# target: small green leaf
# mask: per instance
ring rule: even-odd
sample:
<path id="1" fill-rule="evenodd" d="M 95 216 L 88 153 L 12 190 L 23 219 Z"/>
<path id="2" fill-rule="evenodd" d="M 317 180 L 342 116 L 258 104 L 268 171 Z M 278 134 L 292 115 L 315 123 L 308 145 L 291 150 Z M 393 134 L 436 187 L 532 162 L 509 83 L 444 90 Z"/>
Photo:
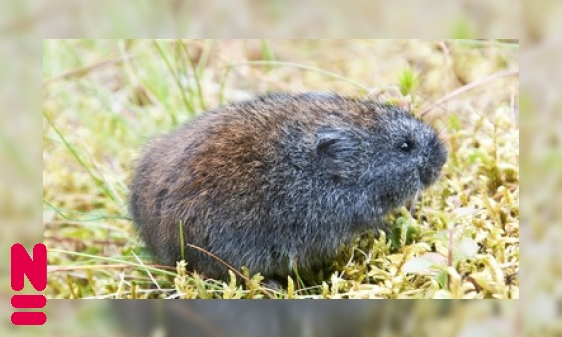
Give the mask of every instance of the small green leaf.
<path id="1" fill-rule="evenodd" d="M 442 289 L 446 289 L 447 279 L 447 274 L 446 270 L 443 270 L 438 274 L 436 279 Z"/>

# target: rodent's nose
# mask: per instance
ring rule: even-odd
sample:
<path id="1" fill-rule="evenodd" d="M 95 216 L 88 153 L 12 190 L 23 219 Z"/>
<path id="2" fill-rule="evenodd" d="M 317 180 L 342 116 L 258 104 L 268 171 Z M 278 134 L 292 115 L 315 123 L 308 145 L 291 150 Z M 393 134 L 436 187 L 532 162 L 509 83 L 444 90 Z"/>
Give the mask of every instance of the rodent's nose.
<path id="1" fill-rule="evenodd" d="M 420 175 L 420 179 L 423 185 L 426 187 L 430 185 L 437 180 L 438 174 L 439 176 L 439 171 L 434 169 L 432 169 L 426 166 L 427 167 L 421 167 L 419 171 Z"/>
<path id="2" fill-rule="evenodd" d="M 420 179 L 423 185 L 426 187 L 432 184 L 438 179 L 444 164 L 446 160 L 446 150 L 440 149 L 437 153 L 433 153 L 428 156 L 422 157 L 420 161 L 419 168 Z"/>

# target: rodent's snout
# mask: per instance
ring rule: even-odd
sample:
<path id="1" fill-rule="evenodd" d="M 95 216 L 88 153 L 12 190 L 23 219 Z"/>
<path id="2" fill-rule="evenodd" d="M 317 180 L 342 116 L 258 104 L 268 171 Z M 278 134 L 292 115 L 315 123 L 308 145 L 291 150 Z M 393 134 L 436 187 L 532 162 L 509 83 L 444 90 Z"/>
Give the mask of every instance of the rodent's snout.
<path id="1" fill-rule="evenodd" d="M 436 169 L 436 168 L 421 167 L 419 172 L 420 174 L 420 178 L 421 182 L 423 185 L 423 187 L 427 187 L 436 181 L 440 174 L 441 170 L 441 168 Z"/>
<path id="2" fill-rule="evenodd" d="M 435 182 L 439 177 L 441 173 L 443 167 L 447 159 L 448 154 L 447 150 L 445 146 L 441 141 L 436 138 L 432 145 L 431 144 L 429 153 L 424 157 L 421 164 L 419 168 L 420 180 L 424 187 L 427 187 Z"/>

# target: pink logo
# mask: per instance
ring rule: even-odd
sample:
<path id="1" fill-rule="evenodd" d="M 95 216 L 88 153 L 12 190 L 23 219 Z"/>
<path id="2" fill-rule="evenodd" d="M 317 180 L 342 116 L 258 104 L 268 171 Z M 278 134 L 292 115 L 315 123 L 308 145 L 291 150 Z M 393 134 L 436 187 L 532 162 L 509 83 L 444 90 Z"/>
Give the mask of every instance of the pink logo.
<path id="1" fill-rule="evenodd" d="M 47 250 L 45 245 L 41 243 L 36 244 L 33 249 L 33 258 L 29 256 L 23 245 L 16 243 L 11 248 L 11 286 L 13 290 L 19 292 L 23 290 L 24 286 L 24 276 L 26 276 L 36 291 L 42 291 L 46 288 L 47 282 Z M 12 296 L 11 303 L 13 308 L 20 309 L 36 309 L 43 308 L 46 304 L 46 297 L 41 294 L 17 294 Z M 42 325 L 46 322 L 47 318 L 44 312 L 34 311 L 16 311 L 11 316 L 11 322 L 15 325 Z"/>

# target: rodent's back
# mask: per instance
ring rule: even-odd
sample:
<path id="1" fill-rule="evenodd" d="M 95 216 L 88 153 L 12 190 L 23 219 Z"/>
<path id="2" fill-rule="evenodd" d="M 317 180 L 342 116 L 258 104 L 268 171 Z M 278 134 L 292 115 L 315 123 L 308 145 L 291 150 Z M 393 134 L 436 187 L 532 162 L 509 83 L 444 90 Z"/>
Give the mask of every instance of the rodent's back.
<path id="1" fill-rule="evenodd" d="M 159 261 L 171 265 L 182 259 L 179 226 L 182 222 L 184 242 L 203 248 L 238 269 L 243 266 L 266 275 L 286 276 L 294 263 L 304 270 L 322 263 L 334 255 L 338 247 L 352 236 L 373 226 L 373 222 L 389 209 L 380 196 L 363 191 L 359 179 L 372 175 L 383 184 L 386 177 L 358 169 L 359 162 L 368 164 L 360 147 L 369 145 L 366 133 L 384 133 L 389 118 L 411 118 L 399 110 L 370 101 L 350 99 L 334 95 L 299 95 L 274 94 L 220 108 L 206 113 L 172 133 L 153 140 L 142 155 L 131 186 L 131 213 L 143 239 Z M 226 277 L 226 268 L 212 257 L 196 249 L 185 247 L 184 252 L 188 267 L 215 278 Z M 402 201 L 405 195 L 393 196 L 392 187 L 387 188 L 388 201 L 396 197 Z M 366 165 L 362 170 L 371 170 Z"/>

